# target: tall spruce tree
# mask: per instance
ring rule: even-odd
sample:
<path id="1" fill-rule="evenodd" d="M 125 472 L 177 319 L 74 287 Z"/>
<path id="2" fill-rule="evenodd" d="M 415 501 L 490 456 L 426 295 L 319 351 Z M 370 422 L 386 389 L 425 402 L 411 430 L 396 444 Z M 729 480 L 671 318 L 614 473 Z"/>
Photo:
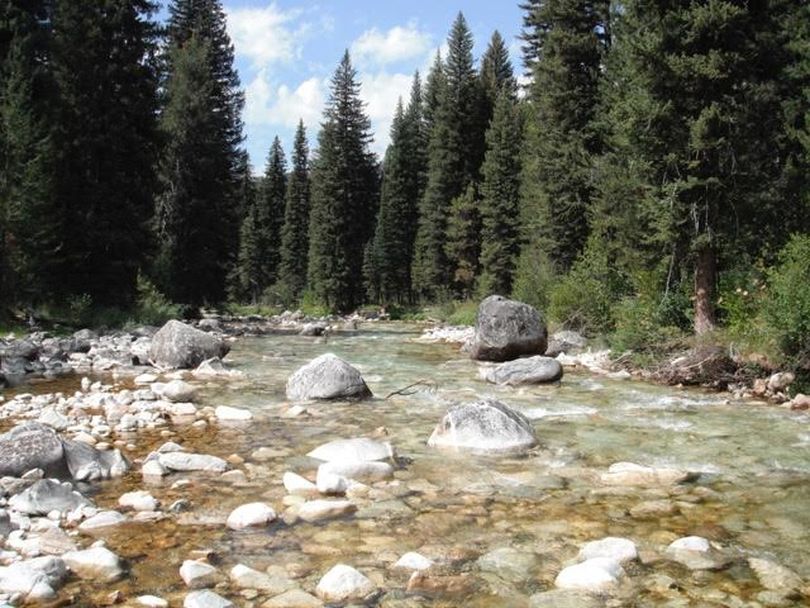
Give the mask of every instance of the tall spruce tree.
<path id="1" fill-rule="evenodd" d="M 148 0 L 74 0 L 56 3 L 53 17 L 54 47 L 52 66 L 58 97 L 53 143 L 56 151 L 55 190 L 59 206 L 65 217 L 61 254 L 65 263 L 62 279 L 65 291 L 90 295 L 96 303 L 126 305 L 131 303 L 136 290 L 137 273 L 144 263 L 149 244 L 148 224 L 151 217 L 155 182 L 154 161 L 157 151 L 157 75 L 155 58 L 158 29 L 151 17 L 157 7 Z"/>
<path id="2" fill-rule="evenodd" d="M 482 122 L 487 128 L 492 119 L 494 110 L 499 94 L 504 90 L 514 101 L 517 96 L 517 85 L 507 47 L 500 33 L 496 30 L 493 34 L 486 50 L 481 60 L 480 75 L 482 98 L 481 102 Z"/>
<path id="3" fill-rule="evenodd" d="M 486 294 L 511 294 L 513 285 L 513 279 L 520 247 L 519 234 L 520 157 L 522 136 L 520 119 L 516 105 L 508 89 L 502 89 L 498 97 L 493 118 L 487 133 L 487 151 L 482 169 L 481 200 L 480 212 L 482 218 L 480 266 L 482 271 L 480 290 Z"/>
<path id="4" fill-rule="evenodd" d="M 370 123 L 360 98 L 356 72 L 346 51 L 332 79 L 330 97 L 325 112 L 319 139 L 318 156 L 313 164 L 312 181 L 312 205 L 310 219 L 308 270 L 309 286 L 316 299 L 332 310 L 347 311 L 364 300 L 363 277 L 363 261 L 367 243 L 373 231 L 373 223 L 378 207 L 378 181 L 376 161 L 369 149 L 371 138 Z"/>
<path id="5" fill-rule="evenodd" d="M 456 265 L 446 256 L 445 240 L 451 204 L 477 178 L 483 153 L 483 139 L 484 127 L 480 120 L 480 88 L 474 68 L 472 52 L 473 39 L 461 12 L 454 22 L 448 41 L 449 48 L 447 62 L 441 63 L 439 56 L 428 79 L 426 119 L 430 129 L 428 149 L 428 172 L 424 195 L 420 203 L 415 255 L 412 270 L 412 280 L 416 295 L 422 299 L 429 300 L 445 295 Z"/>
<path id="6" fill-rule="evenodd" d="M 481 216 L 479 208 L 480 202 L 476 186 L 470 183 L 462 194 L 453 199 L 450 204 L 447 232 L 444 248 L 451 267 L 451 281 L 454 295 L 466 299 L 472 296 L 476 286 L 476 280 L 478 276 L 481 238 Z"/>
<path id="7" fill-rule="evenodd" d="M 240 204 L 242 218 L 239 234 L 239 247 L 236 264 L 232 272 L 230 290 L 231 297 L 238 301 L 248 300 L 256 304 L 263 292 L 265 271 L 261 238 L 261 206 L 258 200 L 257 191 L 247 154 L 244 154 L 242 163 Z"/>
<path id="8" fill-rule="evenodd" d="M 0 127 L 3 161 L 0 184 L 0 249 L 6 250 L 0 257 L 0 288 L 7 304 L 14 300 L 29 304 L 48 299 L 57 293 L 60 285 L 60 253 L 62 233 L 62 219 L 55 196 L 53 176 L 55 164 L 52 130 L 52 111 L 54 92 L 48 66 L 50 62 L 50 11 L 46 2 L 7 2 L 0 10 L 3 35 L 2 87 L 0 91 Z"/>
<path id="9" fill-rule="evenodd" d="M 583 248 L 588 236 L 588 214 L 594 194 L 593 165 L 601 147 L 596 120 L 600 100 L 599 89 L 603 62 L 607 46 L 606 37 L 609 0 L 549 0 L 526 3 L 526 58 L 532 69 L 532 77 L 523 182 L 524 216 L 531 221 L 526 225 L 527 247 L 541 250 L 562 271 L 568 270 Z"/>
<path id="10" fill-rule="evenodd" d="M 161 287 L 174 300 L 194 305 L 221 301 L 225 295 L 226 279 L 235 260 L 238 246 L 240 173 L 242 132 L 241 112 L 244 100 L 233 64 L 234 50 L 227 33 L 225 16 L 219 0 L 175 0 L 170 8 L 166 62 L 168 75 L 165 85 L 166 104 L 161 119 L 161 126 L 167 141 L 161 163 L 161 193 L 157 200 L 157 232 L 161 245 L 158 269 Z"/>
<path id="11" fill-rule="evenodd" d="M 299 298 L 306 285 L 308 250 L 308 239 L 310 204 L 309 155 L 304 123 L 300 120 L 295 135 L 292 159 L 293 164 L 287 187 L 281 242 L 279 276 L 279 288 L 285 296 L 286 304 L 290 304 Z"/>
<path id="12" fill-rule="evenodd" d="M 277 281 L 279 273 L 281 242 L 281 235 L 284 219 L 287 182 L 287 170 L 286 159 L 279 139 L 276 135 L 272 143 L 269 154 L 261 192 L 259 211 L 259 223 L 258 228 L 260 232 L 262 262 L 263 266 L 262 291 Z"/>

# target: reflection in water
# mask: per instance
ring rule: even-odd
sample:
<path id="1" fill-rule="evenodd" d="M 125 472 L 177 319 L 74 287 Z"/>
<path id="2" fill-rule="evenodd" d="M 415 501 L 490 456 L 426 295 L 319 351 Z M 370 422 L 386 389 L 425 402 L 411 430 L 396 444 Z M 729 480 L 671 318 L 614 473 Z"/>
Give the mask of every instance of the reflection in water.
<path id="1" fill-rule="evenodd" d="M 177 439 L 195 451 L 244 458 L 248 481 L 229 484 L 215 477 L 174 475 L 148 488 L 166 508 L 182 498 L 191 502 L 191 510 L 155 523 L 128 523 L 106 536 L 110 548 L 129 558 L 133 574 L 115 587 L 126 594 L 157 593 L 178 601 L 185 591 L 176 571 L 196 551 L 214 551 L 224 574 L 238 562 L 257 569 L 281 565 L 310 593 L 322 574 L 337 562 L 351 563 L 387 590 L 389 606 L 528 606 L 529 595 L 551 588 L 555 575 L 586 541 L 609 535 L 631 537 L 646 555 L 654 555 L 679 535 L 698 534 L 717 541 L 733 552 L 745 551 L 775 559 L 810 579 L 810 462 L 806 415 L 727 401 L 725 396 L 624 382 L 569 372 L 559 386 L 511 388 L 489 385 L 478 379 L 477 366 L 450 346 L 415 343 L 416 329 L 394 324 L 324 340 L 293 336 L 240 339 L 228 359 L 246 378 L 229 383 L 210 382 L 200 393 L 202 405 L 227 405 L 252 409 L 255 419 L 248 424 L 178 429 Z M 317 524 L 279 522 L 263 531 L 231 532 L 222 525 L 230 509 L 260 499 L 283 511 L 285 496 L 280 477 L 289 469 L 311 477 L 316 465 L 305 453 L 327 440 L 361 435 L 384 435 L 407 461 L 394 481 L 373 486 L 352 518 Z M 498 458 L 433 451 L 424 445 L 427 438 L 450 403 L 488 396 L 498 398 L 525 412 L 534 422 L 542 445 L 523 456 Z M 739 565 L 720 572 L 691 573 L 683 568 L 651 559 L 631 570 L 630 585 L 619 593 L 619 606 L 724 605 L 728 596 L 752 599 L 761 589 L 748 569 Z M 286 419 L 285 381 L 292 371 L 321 353 L 331 351 L 359 367 L 377 398 L 361 403 L 322 403 L 309 406 L 307 415 Z M 403 553 L 413 550 L 444 561 L 448 576 L 469 573 L 474 584 L 399 605 L 408 577 L 389 568 Z M 611 464 L 621 460 L 704 472 L 698 483 L 668 488 L 601 487 L 597 477 Z M 136 469 L 127 478 L 99 485 L 96 502 L 113 508 L 122 492 L 145 486 Z M 74 586 L 74 605 L 91 605 L 112 589 Z M 156 436 L 138 440 L 137 458 L 166 439 Z M 520 560 L 509 552 L 477 562 L 478 557 L 505 546 L 518 550 Z M 676 579 L 680 590 L 654 583 L 663 573 Z M 421 380 L 410 394 L 379 398 Z M 221 591 L 242 606 L 247 600 L 227 587 Z M 250 456 L 258 447 L 265 447 L 259 462 Z"/>

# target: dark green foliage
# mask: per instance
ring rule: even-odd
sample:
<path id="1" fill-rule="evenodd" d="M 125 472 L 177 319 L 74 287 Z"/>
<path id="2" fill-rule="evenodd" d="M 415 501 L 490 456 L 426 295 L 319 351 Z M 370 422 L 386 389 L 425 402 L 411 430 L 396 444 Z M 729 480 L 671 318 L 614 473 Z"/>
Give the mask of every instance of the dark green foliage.
<path id="1" fill-rule="evenodd" d="M 513 102 L 517 98 L 517 85 L 507 47 L 500 33 L 496 30 L 493 34 L 488 47 L 481 60 L 480 77 L 482 98 L 481 107 L 483 124 L 487 127 L 492 118 L 495 106 L 500 93 L 504 91 Z"/>
<path id="2" fill-rule="evenodd" d="M 264 264 L 261 228 L 262 224 L 262 207 L 257 199 L 257 189 L 251 174 L 251 169 L 245 153 L 243 164 L 241 180 L 241 199 L 242 218 L 239 235 L 239 248 L 237 258 L 230 281 L 230 289 L 232 298 L 239 300 L 248 300 L 253 303 L 257 302 L 265 286 Z"/>
<path id="3" fill-rule="evenodd" d="M 309 287 L 314 297 L 329 309 L 340 311 L 349 310 L 364 300 L 363 277 L 363 260 L 366 244 L 373 232 L 373 219 L 376 215 L 378 203 L 378 180 L 376 162 L 367 145 L 371 142 L 370 123 L 359 96 L 359 84 L 347 50 L 332 79 L 330 96 L 319 137 L 318 158 L 313 162 L 312 183 L 312 204 L 310 220 L 308 268 Z"/>
<path id="4" fill-rule="evenodd" d="M 779 255 L 777 266 L 772 270 L 769 276 L 765 313 L 769 325 L 776 330 L 778 344 L 782 351 L 797 362 L 807 366 L 810 362 L 810 235 L 794 235 Z"/>
<path id="5" fill-rule="evenodd" d="M 88 295 L 98 304 L 130 304 L 134 299 L 138 269 L 144 264 L 149 244 L 148 226 L 152 211 L 155 182 L 154 170 L 158 139 L 156 130 L 157 78 L 155 57 L 158 28 L 150 17 L 157 7 L 149 0 L 73 0 L 56 3 L 53 18 L 53 59 L 51 67 L 58 97 L 53 120 L 53 142 L 56 156 L 54 186 L 59 209 L 64 216 L 60 255 L 63 264 L 63 291 Z"/>
<path id="6" fill-rule="evenodd" d="M 303 121 L 299 121 L 294 140 L 293 165 L 287 186 L 283 226 L 282 230 L 279 275 L 279 284 L 285 286 L 283 290 L 287 295 L 285 304 L 289 304 L 300 296 L 306 284 L 307 267 L 310 194 L 308 148 Z"/>
<path id="7" fill-rule="evenodd" d="M 480 263 L 482 274 L 480 289 L 482 294 L 511 294 L 513 278 L 520 248 L 519 235 L 519 216 L 521 128 L 519 116 L 508 89 L 503 89 L 499 95 L 487 136 L 487 151 L 482 169 L 481 200 L 480 210 L 482 228 L 480 237 L 481 245 Z"/>
<path id="8" fill-rule="evenodd" d="M 462 195 L 458 196 L 451 201 L 448 222 L 445 245 L 446 256 L 450 264 L 453 293 L 463 299 L 469 298 L 474 292 L 479 269 L 479 260 L 481 252 L 481 216 L 479 208 L 480 203 L 477 191 L 474 185 L 470 184 Z"/>
<path id="9" fill-rule="evenodd" d="M 161 246 L 158 268 L 161 288 L 174 300 L 195 305 L 221 301 L 225 295 L 226 278 L 235 260 L 238 246 L 240 176 L 242 129 L 240 114 L 243 105 L 238 76 L 233 67 L 233 49 L 225 29 L 225 17 L 218 0 L 177 0 L 171 5 L 168 33 L 166 100 L 161 123 L 166 139 L 160 173 L 162 190 L 157 203 L 157 233 Z"/>
<path id="10" fill-rule="evenodd" d="M 258 205 L 258 228 L 260 236 L 262 273 L 261 284 L 262 291 L 278 279 L 281 243 L 281 235 L 284 219 L 287 182 L 287 168 L 285 156 L 279 138 L 275 137 L 270 150 L 260 196 L 257 201 Z"/>

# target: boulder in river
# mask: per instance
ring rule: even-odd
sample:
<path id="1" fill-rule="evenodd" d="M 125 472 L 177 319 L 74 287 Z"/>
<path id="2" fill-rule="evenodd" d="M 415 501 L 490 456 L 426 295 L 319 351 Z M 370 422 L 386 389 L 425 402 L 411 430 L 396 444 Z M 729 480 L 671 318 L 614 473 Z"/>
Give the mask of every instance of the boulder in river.
<path id="1" fill-rule="evenodd" d="M 83 442 L 67 440 L 63 442 L 65 459 L 68 469 L 74 479 L 78 481 L 92 481 L 120 477 L 130 469 L 129 463 L 118 449 L 101 451 Z"/>
<path id="2" fill-rule="evenodd" d="M 483 399 L 475 402 L 458 405 L 451 407 L 437 426 L 428 440 L 428 445 L 434 447 L 460 449 L 484 452 L 517 452 L 525 450 L 537 444 L 537 439 L 531 422 L 523 415 L 499 401 L 492 399 Z"/>
<path id="3" fill-rule="evenodd" d="M 8 566 L 0 567 L 0 592 L 10 594 L 20 594 L 21 598 L 28 602 L 33 602 L 53 599 L 67 576 L 67 569 L 63 559 L 56 557 L 46 556 L 13 563 Z"/>
<path id="4" fill-rule="evenodd" d="M 30 515 L 46 515 L 52 511 L 69 512 L 81 506 L 91 506 L 91 502 L 73 489 L 70 483 L 64 483 L 51 479 L 41 479 L 25 490 L 9 499 L 9 506 L 16 511 Z"/>
<path id="5" fill-rule="evenodd" d="M 656 468 L 628 462 L 619 462 L 611 465 L 606 473 L 601 474 L 601 481 L 608 485 L 628 486 L 661 485 L 670 485 L 694 480 L 699 476 L 695 473 L 673 468 Z"/>
<path id="6" fill-rule="evenodd" d="M 322 400 L 345 399 L 355 400 L 371 397 L 372 394 L 358 370 L 348 363 L 330 352 L 320 356 L 298 369 L 287 381 L 286 390 L 287 398 L 291 400 L 304 400 L 317 399 Z"/>
<path id="7" fill-rule="evenodd" d="M 388 443 L 360 437 L 362 438 L 338 439 L 321 445 L 308 453 L 310 457 L 327 462 L 349 463 L 378 461 L 387 460 L 394 457 L 394 448 Z"/>
<path id="8" fill-rule="evenodd" d="M 518 385 L 554 382 L 561 379 L 563 375 L 562 365 L 554 358 L 538 355 L 505 362 L 493 367 L 485 367 L 480 370 L 481 377 L 491 383 L 514 386 Z"/>
<path id="9" fill-rule="evenodd" d="M 474 337 L 471 348 L 471 357 L 476 360 L 497 361 L 507 361 L 526 355 L 544 355 L 547 347 L 547 328 L 538 311 L 530 305 L 494 295 L 483 300 L 478 309 Z"/>
<path id="10" fill-rule="evenodd" d="M 595 557 L 578 564 L 563 569 L 555 579 L 555 587 L 562 589 L 568 589 L 595 592 L 605 592 L 615 587 L 618 583 L 620 578 L 624 576 L 624 570 L 618 562 L 608 558 L 600 557 Z"/>
<path id="11" fill-rule="evenodd" d="M 150 360 L 157 366 L 164 368 L 174 368 L 187 369 L 196 367 L 206 360 L 216 357 L 222 358 L 228 353 L 230 348 L 226 342 L 212 335 L 175 320 L 170 320 L 153 336 L 149 354 Z"/>
<path id="12" fill-rule="evenodd" d="M 375 591 L 376 587 L 373 582 L 364 575 L 350 566 L 343 564 L 337 564 L 322 577 L 316 588 L 316 594 L 326 602 L 346 602 L 352 600 L 361 600 Z"/>
<path id="13" fill-rule="evenodd" d="M 577 332 L 570 330 L 560 330 L 551 335 L 549 339 L 545 355 L 549 357 L 556 357 L 560 354 L 565 353 L 565 354 L 574 353 L 581 351 L 587 346 L 587 339 Z"/>
<path id="14" fill-rule="evenodd" d="M 13 476 L 18 477 L 30 470 L 37 468 L 41 469 L 48 475 L 64 475 L 65 469 L 63 444 L 56 432 L 50 427 L 40 423 L 30 422 L 18 426 L 0 436 L 0 476 Z"/>

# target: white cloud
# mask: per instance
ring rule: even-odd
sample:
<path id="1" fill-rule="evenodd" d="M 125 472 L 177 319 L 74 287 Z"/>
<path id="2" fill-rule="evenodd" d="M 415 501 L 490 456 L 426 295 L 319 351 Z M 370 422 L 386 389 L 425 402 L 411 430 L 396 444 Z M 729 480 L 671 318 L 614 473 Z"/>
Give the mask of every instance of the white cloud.
<path id="1" fill-rule="evenodd" d="M 399 73 L 376 72 L 378 73 L 364 73 L 359 76 L 362 84 L 360 95 L 362 99 L 366 104 L 366 111 L 371 121 L 374 135 L 373 149 L 382 157 L 390 139 L 390 130 L 399 97 L 403 98 L 403 103 L 407 104 L 412 82 L 412 75 Z"/>
<path id="2" fill-rule="evenodd" d="M 431 36 L 427 33 L 419 30 L 414 22 L 404 26 L 396 26 L 383 33 L 375 27 L 366 31 L 351 44 L 351 55 L 361 64 L 370 64 L 383 65 L 420 56 L 430 48 Z"/>
<path id="3" fill-rule="evenodd" d="M 237 53 L 246 57 L 258 68 L 280 61 L 289 61 L 300 56 L 301 52 L 300 42 L 303 36 L 311 27 L 305 23 L 294 30 L 289 26 L 302 14 L 299 10 L 283 11 L 273 2 L 265 7 L 253 7 L 233 8 L 226 11 L 228 32 L 234 44 Z"/>
<path id="4" fill-rule="evenodd" d="M 293 129 L 301 118 L 307 126 L 316 125 L 321 116 L 325 100 L 325 83 L 315 76 L 302 82 L 294 89 L 285 84 L 275 86 L 271 83 L 265 70 L 261 70 L 248 85 L 245 92 L 246 101 L 244 118 L 247 125 L 275 125 Z"/>

